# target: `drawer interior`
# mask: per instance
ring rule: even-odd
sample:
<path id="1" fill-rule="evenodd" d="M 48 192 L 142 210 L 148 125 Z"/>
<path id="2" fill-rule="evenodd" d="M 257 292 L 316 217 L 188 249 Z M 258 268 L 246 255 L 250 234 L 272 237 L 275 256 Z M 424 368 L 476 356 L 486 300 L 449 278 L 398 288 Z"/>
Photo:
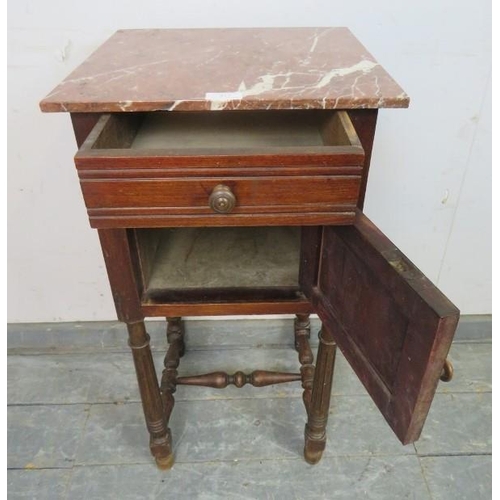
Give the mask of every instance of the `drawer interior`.
<path id="1" fill-rule="evenodd" d="M 297 297 L 299 291 L 300 227 L 213 227 L 189 228 L 135 229 L 135 235 L 142 276 L 144 297 L 146 301 L 172 302 L 178 300 L 223 300 L 240 299 L 253 296 L 291 298 Z"/>
<path id="2" fill-rule="evenodd" d="M 181 154 L 189 150 L 217 151 L 222 149 L 231 151 L 248 148 L 289 148 L 293 149 L 302 148 L 324 149 L 344 147 L 361 147 L 355 131 L 346 112 L 327 110 L 287 110 L 283 111 L 242 111 L 186 112 L 119 113 L 104 116 L 83 148 L 92 150 L 127 149 L 136 154 L 153 150 L 167 150 L 171 156 L 177 152 Z"/>

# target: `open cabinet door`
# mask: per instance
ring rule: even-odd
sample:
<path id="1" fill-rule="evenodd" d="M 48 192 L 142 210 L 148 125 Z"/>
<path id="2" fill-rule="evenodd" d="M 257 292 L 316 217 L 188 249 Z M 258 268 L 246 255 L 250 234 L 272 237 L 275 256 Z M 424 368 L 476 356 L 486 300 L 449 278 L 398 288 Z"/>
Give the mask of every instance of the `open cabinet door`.
<path id="1" fill-rule="evenodd" d="M 304 229 L 303 241 L 309 249 L 303 254 L 317 265 L 303 266 L 310 270 L 301 274 L 302 287 L 323 323 L 331 330 L 339 347 L 399 439 L 405 444 L 418 440 L 433 398 L 459 318 L 459 311 L 396 247 L 366 216 L 358 212 L 354 226 L 329 226 Z"/>

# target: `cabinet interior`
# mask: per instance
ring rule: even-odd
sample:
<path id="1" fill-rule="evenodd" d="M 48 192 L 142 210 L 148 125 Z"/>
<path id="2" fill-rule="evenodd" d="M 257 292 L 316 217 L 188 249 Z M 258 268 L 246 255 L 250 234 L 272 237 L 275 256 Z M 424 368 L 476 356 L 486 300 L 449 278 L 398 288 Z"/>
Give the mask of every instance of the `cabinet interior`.
<path id="1" fill-rule="evenodd" d="M 287 298 L 299 297 L 300 227 L 217 227 L 138 229 L 134 231 L 145 300 L 167 301 L 207 299 L 214 300 L 242 300 L 247 296 Z"/>

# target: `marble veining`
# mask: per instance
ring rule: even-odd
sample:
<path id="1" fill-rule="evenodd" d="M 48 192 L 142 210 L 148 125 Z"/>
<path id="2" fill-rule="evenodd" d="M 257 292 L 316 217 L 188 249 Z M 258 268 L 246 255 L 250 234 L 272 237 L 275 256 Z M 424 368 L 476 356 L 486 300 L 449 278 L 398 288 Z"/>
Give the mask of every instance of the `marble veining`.
<path id="1" fill-rule="evenodd" d="M 73 72 L 39 104 L 43 112 L 123 112 L 168 110 L 187 111 L 247 109 L 311 109 L 408 107 L 409 97 L 347 28 L 233 28 L 227 29 L 119 30 Z"/>

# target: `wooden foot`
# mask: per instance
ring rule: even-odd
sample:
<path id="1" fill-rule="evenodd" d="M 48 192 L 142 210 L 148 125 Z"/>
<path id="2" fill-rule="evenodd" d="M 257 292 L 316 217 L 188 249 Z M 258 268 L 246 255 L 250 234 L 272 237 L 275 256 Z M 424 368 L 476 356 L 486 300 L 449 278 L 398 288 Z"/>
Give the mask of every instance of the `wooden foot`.
<path id="1" fill-rule="evenodd" d="M 307 425 L 306 427 L 304 453 L 305 461 L 310 464 L 313 465 L 317 464 L 321 459 L 324 450 L 326 445 L 326 436 L 324 441 L 314 440 L 310 439 L 307 435 Z"/>
<path id="2" fill-rule="evenodd" d="M 336 350 L 336 345 L 330 333 L 323 325 L 319 335 L 320 340 L 316 365 L 314 372 L 314 377 L 311 397 L 308 410 L 308 419 L 305 429 L 305 439 L 304 456 L 306 461 L 311 464 L 317 464 L 321 458 L 326 445 L 326 425 L 327 425 L 334 366 Z"/>
<path id="3" fill-rule="evenodd" d="M 164 458 L 165 457 L 157 457 L 155 458 L 158 469 L 163 470 L 170 470 L 172 467 L 174 463 L 174 458 L 173 454 L 170 454 L 170 455 Z"/>
<path id="4" fill-rule="evenodd" d="M 167 434 L 162 440 L 155 440 L 152 438 L 150 442 L 150 448 L 152 453 L 154 457 L 158 468 L 162 470 L 168 470 L 173 466 L 174 462 L 174 457 L 172 449 L 171 438 L 171 433 L 169 428 Z"/>

